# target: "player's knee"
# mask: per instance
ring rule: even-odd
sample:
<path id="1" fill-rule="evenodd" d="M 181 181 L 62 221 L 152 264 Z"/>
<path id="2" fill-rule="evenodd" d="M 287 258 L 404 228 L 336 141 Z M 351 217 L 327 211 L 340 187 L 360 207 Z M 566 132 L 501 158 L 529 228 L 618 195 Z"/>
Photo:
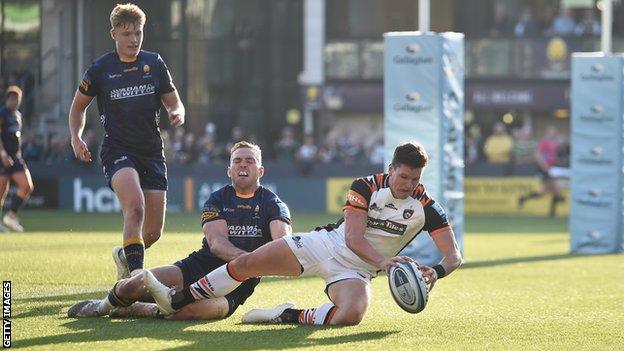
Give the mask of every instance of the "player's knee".
<path id="1" fill-rule="evenodd" d="M 137 203 L 136 204 L 132 204 L 125 209 L 124 212 L 124 216 L 127 220 L 136 221 L 142 221 L 144 216 L 145 211 L 145 207 L 143 204 Z"/>
<path id="2" fill-rule="evenodd" d="M 230 268 L 238 277 L 243 278 L 248 278 L 254 275 L 254 267 L 257 266 L 256 259 L 252 253 L 244 253 L 236 258 L 235 260 L 230 263 L 231 264 Z"/>
<path id="3" fill-rule="evenodd" d="M 116 287 L 116 292 L 117 296 L 123 299 L 128 300 L 138 300 L 143 294 L 143 283 L 139 275 L 134 277 L 120 281 Z"/>
<path id="4" fill-rule="evenodd" d="M 364 311 L 357 309 L 350 309 L 343 311 L 338 311 L 344 313 L 338 313 L 333 317 L 329 324 L 340 325 L 357 325 L 363 320 L 365 313 L 365 309 Z"/>

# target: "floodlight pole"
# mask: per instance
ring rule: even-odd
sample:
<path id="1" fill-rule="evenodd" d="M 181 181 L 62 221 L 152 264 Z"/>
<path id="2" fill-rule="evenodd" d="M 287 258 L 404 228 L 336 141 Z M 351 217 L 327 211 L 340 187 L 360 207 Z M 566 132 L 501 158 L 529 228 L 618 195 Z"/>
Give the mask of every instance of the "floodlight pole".
<path id="1" fill-rule="evenodd" d="M 612 4 L 612 0 L 601 0 L 598 6 L 601 11 L 601 51 L 605 54 L 610 54 L 612 47 L 611 48 L 612 40 L 612 15 L 613 9 Z"/>
<path id="2" fill-rule="evenodd" d="M 420 32 L 425 33 L 430 31 L 430 0 L 418 0 L 418 18 L 419 16 L 418 28 Z"/>

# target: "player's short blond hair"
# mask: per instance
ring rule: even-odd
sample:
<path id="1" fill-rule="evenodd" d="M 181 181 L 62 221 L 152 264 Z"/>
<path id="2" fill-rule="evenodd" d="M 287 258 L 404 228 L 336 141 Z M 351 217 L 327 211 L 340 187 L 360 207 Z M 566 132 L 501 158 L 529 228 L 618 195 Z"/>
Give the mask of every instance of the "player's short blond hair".
<path id="1" fill-rule="evenodd" d="M 260 164 L 262 164 L 262 152 L 259 146 L 256 144 L 252 142 L 246 141 L 239 141 L 232 146 L 230 151 L 230 155 L 232 155 L 236 150 L 244 148 L 248 148 L 254 150 L 257 155 L 259 165 Z"/>
<path id="2" fill-rule="evenodd" d="M 110 21 L 112 28 L 117 28 L 126 24 L 130 24 L 142 26 L 144 25 L 146 20 L 146 16 L 144 12 L 137 5 L 129 3 L 124 4 L 117 4 L 111 12 L 110 17 Z"/>

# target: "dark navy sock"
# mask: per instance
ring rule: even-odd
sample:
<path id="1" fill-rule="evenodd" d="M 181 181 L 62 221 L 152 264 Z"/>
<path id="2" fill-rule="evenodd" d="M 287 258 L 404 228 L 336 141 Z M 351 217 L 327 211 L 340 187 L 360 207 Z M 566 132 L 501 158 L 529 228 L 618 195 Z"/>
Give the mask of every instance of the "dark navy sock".
<path id="1" fill-rule="evenodd" d="M 129 272 L 133 272 L 134 270 L 143 268 L 144 261 L 144 257 L 145 249 L 143 244 L 131 244 L 124 247 L 124 251 L 128 266 Z"/>

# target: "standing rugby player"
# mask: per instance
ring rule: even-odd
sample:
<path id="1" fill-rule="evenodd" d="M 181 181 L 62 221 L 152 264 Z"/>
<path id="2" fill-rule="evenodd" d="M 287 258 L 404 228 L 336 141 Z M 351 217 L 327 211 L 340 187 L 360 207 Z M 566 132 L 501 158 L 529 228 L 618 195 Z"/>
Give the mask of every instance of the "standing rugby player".
<path id="1" fill-rule="evenodd" d="M 100 118 L 105 131 L 100 155 L 105 178 L 119 200 L 123 214 L 123 247 L 113 248 L 113 257 L 117 265 L 118 280 L 139 273 L 143 270 L 145 249 L 158 240 L 162 233 L 165 215 L 167 182 L 167 172 L 159 128 L 159 111 L 163 103 L 167 111 L 170 124 L 175 127 L 182 126 L 185 118 L 185 110 L 165 63 L 159 54 L 141 49 L 146 16 L 138 6 L 132 4 L 116 5 L 110 16 L 111 29 L 110 34 L 115 43 L 115 51 L 107 53 L 94 61 L 86 72 L 74 97 L 69 117 L 72 147 L 76 158 L 83 162 L 92 162 L 92 154 L 81 137 L 85 124 L 85 110 L 96 96 Z"/>
<path id="2" fill-rule="evenodd" d="M 20 222 L 17 214 L 20 208 L 29 197 L 33 190 L 33 182 L 29 171 L 21 155 L 21 136 L 22 118 L 18 109 L 21 103 L 22 97 L 22 90 L 16 86 L 8 86 L 6 94 L 5 105 L 0 111 L 0 209 L 2 209 L 11 181 L 15 182 L 18 188 L 16 193 L 11 202 L 11 206 L 3 218 L 3 222 L 9 229 L 19 232 L 23 232 L 23 227 Z M 5 227 L 0 224 L 0 231 L 6 231 Z"/>

